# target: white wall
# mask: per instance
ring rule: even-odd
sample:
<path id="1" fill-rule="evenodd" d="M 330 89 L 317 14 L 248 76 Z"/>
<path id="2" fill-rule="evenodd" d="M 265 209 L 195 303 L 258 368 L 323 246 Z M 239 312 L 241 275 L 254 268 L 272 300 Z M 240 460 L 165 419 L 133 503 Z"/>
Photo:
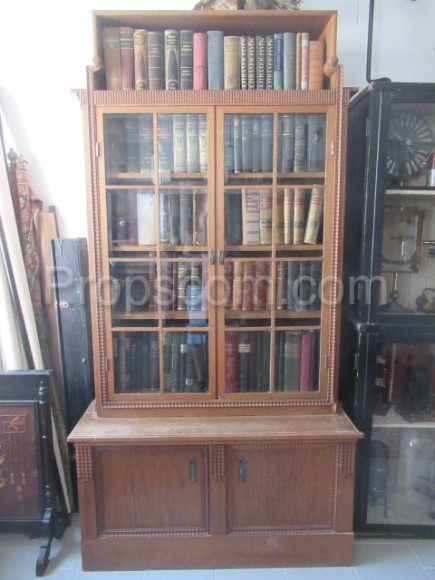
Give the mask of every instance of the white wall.
<path id="1" fill-rule="evenodd" d="M 56 206 L 61 237 L 87 236 L 85 178 L 81 115 L 78 101 L 72 92 L 72 88 L 85 88 L 85 67 L 92 62 L 91 10 L 130 9 L 154 9 L 171 10 L 190 9 L 196 0 L 161 0 L 157 2 L 108 0 L 103 1 L 77 0 L 68 4 L 53 0 L 23 0 L 19 2 L 2 2 L 0 9 L 0 103 L 7 147 L 12 146 L 27 159 L 29 178 L 35 194 L 43 200 L 45 210 L 50 205 Z M 435 18 L 435 0 L 377 0 L 372 74 L 372 78 L 387 76 L 396 81 L 435 81 L 435 37 L 433 33 Z M 345 69 L 345 85 L 361 88 L 365 86 L 367 31 L 369 0 L 302 0 L 302 9 L 338 10 L 338 56 Z"/>

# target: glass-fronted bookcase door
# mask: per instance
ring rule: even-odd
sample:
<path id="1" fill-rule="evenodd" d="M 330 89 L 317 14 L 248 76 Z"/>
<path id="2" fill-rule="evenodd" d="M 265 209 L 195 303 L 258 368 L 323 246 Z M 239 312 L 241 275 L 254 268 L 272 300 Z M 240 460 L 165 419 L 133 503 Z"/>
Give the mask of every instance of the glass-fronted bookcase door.
<path id="1" fill-rule="evenodd" d="M 105 144 L 100 164 L 102 232 L 103 278 L 98 298 L 104 302 L 107 356 L 112 363 L 108 370 L 109 396 L 115 400 L 123 399 L 178 398 L 190 393 L 201 398 L 212 398 L 215 391 L 215 344 L 214 337 L 215 309 L 209 307 L 207 295 L 208 279 L 214 276 L 214 222 L 212 218 L 214 205 L 213 130 L 213 110 L 205 108 L 149 109 L 142 107 L 121 112 L 100 111 L 98 121 L 100 142 Z"/>
<path id="2" fill-rule="evenodd" d="M 326 365 L 321 365 L 320 352 L 329 353 L 331 338 L 328 334 L 330 310 L 325 304 L 333 288 L 321 282 L 331 271 L 332 264 L 323 247 L 332 247 L 330 224 L 334 212 L 332 180 L 326 180 L 328 159 L 326 145 L 331 136 L 330 120 L 324 107 L 306 112 L 302 109 L 258 106 L 246 111 L 246 107 L 219 108 L 217 116 L 217 137 L 219 145 L 217 155 L 217 189 L 219 193 L 217 206 L 218 276 L 222 282 L 220 286 L 218 320 L 218 345 L 225 345 L 219 352 L 219 387 L 221 396 L 229 399 L 258 398 L 320 398 L 326 396 L 328 380 Z"/>

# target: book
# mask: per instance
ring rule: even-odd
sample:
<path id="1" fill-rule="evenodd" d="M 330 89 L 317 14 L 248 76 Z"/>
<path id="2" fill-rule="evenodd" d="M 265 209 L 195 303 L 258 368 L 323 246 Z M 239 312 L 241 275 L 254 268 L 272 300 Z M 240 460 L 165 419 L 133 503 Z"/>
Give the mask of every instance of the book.
<path id="1" fill-rule="evenodd" d="M 158 159 L 159 181 L 161 183 L 169 182 L 171 179 L 171 174 L 173 171 L 173 116 L 169 114 L 159 114 L 158 119 L 157 131 L 158 147 Z"/>
<path id="2" fill-rule="evenodd" d="M 276 245 L 280 245 L 284 244 L 284 191 L 280 188 L 276 193 L 276 208 L 275 231 L 275 241 Z"/>
<path id="3" fill-rule="evenodd" d="M 294 189 L 286 187 L 283 194 L 283 222 L 284 240 L 284 244 L 293 244 L 294 242 Z"/>
<path id="4" fill-rule="evenodd" d="M 135 115 L 123 115 L 123 121 L 125 148 L 125 172 L 139 172 L 139 141 L 138 120 Z"/>
<path id="5" fill-rule="evenodd" d="M 179 369 L 178 378 L 179 392 L 189 392 L 189 381 L 185 379 L 187 379 L 188 369 L 186 368 L 191 366 L 187 359 L 187 332 L 180 332 L 179 343 Z"/>
<path id="6" fill-rule="evenodd" d="M 272 244 L 272 189 L 262 188 L 260 190 L 260 208 L 259 212 L 260 226 L 260 244 L 264 245 L 268 245 Z"/>
<path id="7" fill-rule="evenodd" d="M 193 244 L 195 245 L 202 246 L 207 244 L 208 214 L 208 195 L 206 190 L 200 189 L 194 191 L 194 210 L 193 233 Z"/>
<path id="8" fill-rule="evenodd" d="M 320 310 L 321 306 L 321 295 L 322 289 L 321 285 L 322 279 L 322 262 L 319 260 L 314 260 L 310 262 L 310 275 L 312 280 L 313 290 L 313 295 L 314 299 L 311 303 L 310 310 Z"/>
<path id="9" fill-rule="evenodd" d="M 294 172 L 301 172 L 306 171 L 307 135 L 306 134 L 306 115 L 302 114 L 295 114 L 295 134 L 294 157 Z"/>
<path id="10" fill-rule="evenodd" d="M 170 224 L 170 244 L 176 246 L 181 244 L 181 214 L 180 199 L 180 195 L 178 190 L 171 190 L 168 192 L 169 200 Z"/>
<path id="11" fill-rule="evenodd" d="M 286 298 L 286 306 L 287 310 L 298 310 L 299 292 L 300 262 L 295 260 L 287 261 L 287 275 Z"/>
<path id="12" fill-rule="evenodd" d="M 207 89 L 207 36 L 205 32 L 193 32 L 193 90 L 203 90 Z"/>
<path id="13" fill-rule="evenodd" d="M 190 280 L 187 286 L 186 291 L 186 304 L 187 310 L 192 311 L 198 311 L 202 309 L 202 294 L 203 290 L 202 283 L 202 264 L 199 262 L 191 262 L 190 267 Z"/>
<path id="14" fill-rule="evenodd" d="M 130 27 L 119 27 L 120 45 L 121 69 L 121 85 L 122 89 L 135 89 L 134 57 L 134 47 L 133 36 L 134 30 Z"/>
<path id="15" fill-rule="evenodd" d="M 283 381 L 284 361 L 284 351 L 285 337 L 284 332 L 276 332 L 275 335 L 275 347 L 274 352 L 275 356 L 274 359 L 275 367 L 274 388 L 276 392 L 282 392 L 284 389 Z"/>
<path id="16" fill-rule="evenodd" d="M 303 242 L 306 244 L 316 244 L 317 242 L 319 231 L 323 213 L 323 200 L 324 194 L 323 189 L 316 187 L 311 190 L 311 192 L 308 213 Z"/>
<path id="17" fill-rule="evenodd" d="M 238 355 L 238 333 L 233 331 L 227 331 L 225 334 L 225 393 L 234 393 L 239 391 L 239 378 Z"/>
<path id="18" fill-rule="evenodd" d="M 243 272 L 243 262 L 239 261 L 235 261 L 233 268 L 233 276 L 232 299 L 232 309 L 237 311 L 242 309 L 242 294 Z"/>
<path id="19" fill-rule="evenodd" d="M 183 246 L 193 246 L 193 190 L 184 189 L 179 191 L 180 201 L 180 244 Z"/>
<path id="20" fill-rule="evenodd" d="M 190 282 L 190 262 L 179 262 L 176 266 L 176 289 L 175 287 L 177 298 L 177 311 L 187 310 L 186 296 L 187 292 L 187 287 Z"/>
<path id="21" fill-rule="evenodd" d="M 224 40 L 223 31 L 217 30 L 207 30 L 207 56 L 208 88 L 209 90 L 218 89 L 224 89 L 224 67 L 222 66 L 224 62 Z"/>
<path id="22" fill-rule="evenodd" d="M 240 79 L 240 38 L 237 36 L 224 36 L 224 89 L 240 89 L 241 84 Z"/>
<path id="23" fill-rule="evenodd" d="M 233 139 L 232 138 L 233 148 L 233 169 L 234 173 L 238 173 L 242 171 L 243 140 L 242 139 L 242 114 L 233 114 L 232 117 Z"/>
<path id="24" fill-rule="evenodd" d="M 208 170 L 208 131 L 207 114 L 198 114 L 199 134 L 199 172 L 205 174 Z"/>
<path id="25" fill-rule="evenodd" d="M 262 147 L 262 135 L 261 120 L 260 115 L 253 114 L 255 115 L 251 115 L 252 123 L 251 137 L 252 147 L 252 171 L 257 172 L 261 171 Z"/>
<path id="26" fill-rule="evenodd" d="M 323 80 L 324 78 L 323 69 L 325 57 L 325 44 L 324 40 L 321 39 L 317 40 L 310 40 L 309 47 L 309 59 L 308 82 L 309 90 L 319 90 L 323 89 Z"/>
<path id="27" fill-rule="evenodd" d="M 165 48 L 164 33 L 161 31 L 148 31 L 147 35 L 148 45 L 148 65 L 149 85 L 149 89 L 154 90 L 165 89 Z"/>
<path id="28" fill-rule="evenodd" d="M 285 331 L 284 358 L 283 381 L 283 390 L 286 392 L 298 391 L 300 382 L 300 367 L 301 345 L 301 331 Z"/>
<path id="29" fill-rule="evenodd" d="M 180 363 L 180 358 L 181 342 L 182 338 L 180 332 L 173 332 L 172 335 L 171 369 L 171 373 L 170 392 L 181 392 Z"/>
<path id="30" fill-rule="evenodd" d="M 234 267 L 233 262 L 226 261 L 224 264 L 224 300 L 225 308 L 232 308 L 233 292 Z"/>
<path id="31" fill-rule="evenodd" d="M 314 331 L 311 331 L 312 335 L 311 343 L 310 366 L 309 391 L 317 391 L 319 387 L 319 356 L 320 334 L 318 330 Z"/>
<path id="32" fill-rule="evenodd" d="M 238 345 L 238 357 L 239 379 L 239 388 L 240 392 L 249 392 L 249 377 L 250 357 L 251 351 L 250 332 L 242 331 L 238 333 L 239 340 Z"/>
<path id="33" fill-rule="evenodd" d="M 279 161 L 279 170 L 282 172 L 292 172 L 294 164 L 295 144 L 295 114 L 283 114 L 280 116 L 281 126 L 281 147 Z"/>
<path id="34" fill-rule="evenodd" d="M 263 35 L 255 35 L 255 53 L 256 75 L 255 73 L 256 81 L 256 89 L 266 89 L 266 37 Z"/>
<path id="35" fill-rule="evenodd" d="M 249 35 L 247 38 L 247 73 L 248 77 L 247 79 L 248 89 L 256 89 L 256 45 L 255 36 Z"/>
<path id="36" fill-rule="evenodd" d="M 225 192 L 225 206 L 224 210 L 225 214 L 225 239 L 226 245 L 239 245 L 243 244 L 242 217 L 242 194 L 240 190 L 230 190 Z"/>
<path id="37" fill-rule="evenodd" d="M 299 264 L 300 269 L 298 281 L 298 292 L 299 296 L 297 302 L 296 301 L 297 310 L 300 311 L 310 310 L 313 302 L 315 298 L 313 291 L 313 281 L 311 275 L 311 261 L 305 260 L 301 260 Z"/>
<path id="38" fill-rule="evenodd" d="M 277 265 L 276 290 L 276 310 L 282 310 L 286 309 L 287 303 L 287 262 L 280 260 Z"/>
<path id="39" fill-rule="evenodd" d="M 242 189 L 242 219 L 243 245 L 255 245 L 260 243 L 260 193 L 259 189 Z"/>
<path id="40" fill-rule="evenodd" d="M 154 192 L 138 190 L 136 195 L 137 201 L 137 241 L 138 245 L 156 245 L 155 210 Z"/>
<path id="41" fill-rule="evenodd" d="M 269 114 L 260 114 L 261 132 L 261 172 L 271 172 L 273 164 L 273 116 Z"/>
<path id="42" fill-rule="evenodd" d="M 162 338 L 162 349 L 163 371 L 163 388 L 164 392 L 169 392 L 171 389 L 172 363 L 172 359 L 173 339 L 174 333 L 169 332 L 165 331 Z"/>
<path id="43" fill-rule="evenodd" d="M 145 90 L 149 89 L 148 64 L 148 50 L 147 31 L 143 29 L 136 29 L 133 34 L 134 64 L 134 75 L 135 83 L 134 88 L 137 90 Z"/>
<path id="44" fill-rule="evenodd" d="M 311 360 L 312 349 L 313 331 L 305 331 L 301 333 L 300 354 L 300 373 L 299 392 L 308 392 L 310 389 L 310 382 Z"/>
<path id="45" fill-rule="evenodd" d="M 283 89 L 296 89 L 296 34 L 293 32 L 283 32 Z"/>
<path id="46" fill-rule="evenodd" d="M 247 36 L 243 35 L 240 38 L 240 77 L 241 89 L 248 89 L 248 67 L 247 44 Z"/>
<path id="47" fill-rule="evenodd" d="M 201 307 L 202 311 L 207 311 L 209 307 L 210 290 L 209 283 L 209 265 L 207 261 L 202 262 L 202 302 Z"/>
<path id="48" fill-rule="evenodd" d="M 305 32 L 300 33 L 301 38 L 300 59 L 300 86 L 301 90 L 308 90 L 309 86 L 309 33 Z"/>
<path id="49" fill-rule="evenodd" d="M 109 174 L 117 174 L 125 171 L 126 163 L 125 131 L 124 118 L 117 117 L 109 115 L 105 122 L 105 139 L 108 144 L 106 163 L 106 172 Z"/>
<path id="50" fill-rule="evenodd" d="M 234 171 L 234 145 L 233 122 L 233 116 L 230 114 L 225 114 L 224 119 L 224 169 L 225 173 Z"/>
<path id="51" fill-rule="evenodd" d="M 118 90 L 122 88 L 121 65 L 120 42 L 120 35 L 118 27 L 105 27 L 102 32 L 104 64 L 105 70 L 106 84 L 107 90 Z"/>
<path id="52" fill-rule="evenodd" d="M 185 90 L 189 90 L 193 89 L 193 30 L 181 30 L 179 34 L 179 71 L 180 89 Z"/>
<path id="53" fill-rule="evenodd" d="M 307 117 L 307 171 L 313 171 L 322 172 L 325 168 L 325 150 L 326 116 L 323 114 L 309 114 Z"/>
<path id="54" fill-rule="evenodd" d="M 283 89 L 283 33 L 279 32 L 273 33 L 273 89 Z"/>
<path id="55" fill-rule="evenodd" d="M 243 261 L 242 288 L 242 310 L 251 311 L 254 307 L 254 298 L 255 276 L 255 267 L 256 265 L 254 261 Z"/>
<path id="56" fill-rule="evenodd" d="M 174 263 L 170 262 L 162 262 L 161 267 L 161 271 L 159 279 L 157 281 L 158 303 L 163 311 L 169 311 L 176 310 L 176 295 L 175 290 L 176 286 L 174 282 Z"/>
<path id="57" fill-rule="evenodd" d="M 125 242 L 129 240 L 129 221 L 127 198 L 122 192 L 110 196 L 110 203 L 112 230 L 112 242 L 114 243 Z"/>
<path id="58" fill-rule="evenodd" d="M 144 173 L 151 173 L 154 168 L 153 143 L 153 122 L 152 115 L 146 114 L 141 114 L 138 118 L 138 171 Z"/>
<path id="59" fill-rule="evenodd" d="M 252 161 L 252 123 L 253 115 L 249 114 L 242 114 L 241 117 L 241 170 L 244 172 L 248 172 L 252 171 L 253 166 Z"/>
<path id="60" fill-rule="evenodd" d="M 179 31 L 175 29 L 168 29 L 164 31 L 165 68 L 165 86 L 166 90 L 180 89 L 180 69 L 179 71 L 180 61 Z"/>
<path id="61" fill-rule="evenodd" d="M 250 350 L 249 354 L 248 377 L 248 381 L 247 390 L 250 392 L 254 392 L 258 390 L 261 379 L 261 358 L 257 349 L 258 345 L 258 340 L 261 335 L 257 332 L 249 332 L 249 338 Z"/>
<path id="62" fill-rule="evenodd" d="M 186 114 L 173 114 L 173 137 L 172 141 L 173 145 L 173 168 L 175 173 L 183 173 L 187 171 L 186 148 Z"/>
<path id="63" fill-rule="evenodd" d="M 274 39 L 273 34 L 267 34 L 266 37 L 266 46 L 265 61 L 266 65 L 265 76 L 265 89 L 274 89 Z"/>
<path id="64" fill-rule="evenodd" d="M 293 223 L 293 242 L 295 245 L 303 243 L 305 230 L 305 204 L 306 190 L 302 188 L 296 187 L 294 190 L 294 200 Z"/>
<path id="65" fill-rule="evenodd" d="M 269 309 L 268 298 L 268 288 L 270 279 L 269 276 L 269 266 L 268 262 L 264 261 L 257 261 L 255 264 L 255 279 L 253 299 L 253 310 L 264 310 Z"/>
<path id="66" fill-rule="evenodd" d="M 186 115 L 186 168 L 188 173 L 195 173 L 200 171 L 200 154 L 199 131 L 199 115 L 190 113 Z"/>
<path id="67" fill-rule="evenodd" d="M 145 357 L 141 357 L 142 362 L 144 365 L 144 376 L 149 377 L 146 382 L 145 391 L 159 391 L 159 349 L 158 334 L 154 332 L 149 333 L 140 333 L 139 336 L 148 336 L 149 342 L 149 363 L 147 366 Z"/>

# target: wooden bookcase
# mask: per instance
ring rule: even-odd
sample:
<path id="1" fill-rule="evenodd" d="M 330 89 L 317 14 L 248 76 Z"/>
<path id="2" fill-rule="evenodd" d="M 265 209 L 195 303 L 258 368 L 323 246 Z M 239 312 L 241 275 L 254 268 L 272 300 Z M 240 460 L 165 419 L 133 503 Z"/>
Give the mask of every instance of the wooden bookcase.
<path id="1" fill-rule="evenodd" d="M 350 564 L 353 548 L 352 513 L 355 444 L 360 434 L 336 405 L 339 326 L 339 279 L 341 274 L 344 148 L 349 90 L 343 88 L 341 68 L 318 90 L 105 90 L 102 38 L 104 28 L 123 25 L 149 30 L 188 29 L 196 31 L 223 30 L 225 35 L 262 35 L 285 31 L 307 31 L 312 39 L 325 40 L 325 59 L 335 56 L 336 12 L 94 12 L 96 67 L 88 69 L 88 90 L 78 92 L 83 110 L 88 157 L 90 263 L 95 283 L 91 288 L 96 399 L 69 437 L 76 445 L 84 569 L 124 569 Z M 304 244 L 310 208 L 317 205 L 322 214 L 318 233 Z M 288 165 L 292 128 L 298 135 L 295 151 L 299 166 Z M 300 220 L 289 217 L 295 214 L 294 199 L 304 211 Z M 293 225 L 299 227 L 302 239 L 292 237 Z"/>

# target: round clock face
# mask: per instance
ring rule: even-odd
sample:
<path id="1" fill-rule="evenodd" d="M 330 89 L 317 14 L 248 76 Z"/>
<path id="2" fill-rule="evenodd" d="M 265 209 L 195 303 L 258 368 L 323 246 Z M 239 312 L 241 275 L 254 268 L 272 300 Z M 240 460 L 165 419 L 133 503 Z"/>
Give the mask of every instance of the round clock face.
<path id="1" fill-rule="evenodd" d="M 387 156 L 387 169 L 388 173 L 395 177 L 402 179 L 410 176 L 418 172 L 425 165 L 434 145 L 432 131 L 426 120 L 416 113 L 408 111 L 398 111 L 392 113 L 390 120 L 388 149 Z"/>

